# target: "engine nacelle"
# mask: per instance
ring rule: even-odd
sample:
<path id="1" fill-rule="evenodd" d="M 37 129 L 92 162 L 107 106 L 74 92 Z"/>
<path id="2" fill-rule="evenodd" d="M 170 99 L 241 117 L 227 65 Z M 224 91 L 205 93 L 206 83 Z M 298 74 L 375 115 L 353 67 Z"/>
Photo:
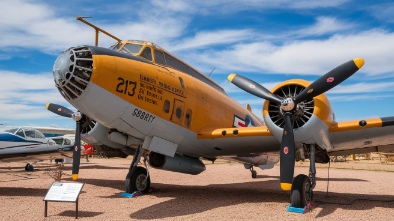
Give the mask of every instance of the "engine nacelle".
<path id="1" fill-rule="evenodd" d="M 99 123 L 96 123 L 92 130 L 91 129 L 88 133 L 82 134 L 81 139 L 86 142 L 95 145 L 105 145 L 116 149 L 120 149 L 126 146 L 123 145 L 112 141 L 108 138 L 108 134 L 110 130 L 110 129 L 104 126 Z"/>
<path id="2" fill-rule="evenodd" d="M 188 156 L 183 156 L 176 154 L 172 157 L 167 156 L 154 152 L 150 152 L 149 157 L 149 165 L 153 167 L 153 168 L 165 170 L 175 172 L 177 172 L 189 174 L 196 175 L 206 170 L 205 166 L 202 161 L 197 158 L 187 157 Z"/>

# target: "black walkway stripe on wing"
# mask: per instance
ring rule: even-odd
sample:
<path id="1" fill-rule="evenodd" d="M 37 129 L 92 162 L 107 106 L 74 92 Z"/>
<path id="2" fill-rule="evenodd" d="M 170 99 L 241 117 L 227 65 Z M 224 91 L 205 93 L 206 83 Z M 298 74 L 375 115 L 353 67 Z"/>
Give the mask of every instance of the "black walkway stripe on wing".
<path id="1" fill-rule="evenodd" d="M 392 117 L 383 117 L 381 118 L 382 122 L 382 127 L 389 126 L 394 126 L 394 116 L 390 116 Z"/>

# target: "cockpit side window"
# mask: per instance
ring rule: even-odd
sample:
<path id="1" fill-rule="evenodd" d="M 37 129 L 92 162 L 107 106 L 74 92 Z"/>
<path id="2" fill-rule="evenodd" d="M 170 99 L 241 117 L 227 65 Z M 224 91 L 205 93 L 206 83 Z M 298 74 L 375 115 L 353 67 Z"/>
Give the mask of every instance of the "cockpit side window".
<path id="1" fill-rule="evenodd" d="M 25 133 L 26 137 L 35 138 L 35 131 L 30 129 L 25 129 Z"/>
<path id="2" fill-rule="evenodd" d="M 154 52 L 155 59 L 155 63 L 158 64 L 166 66 L 167 64 L 166 65 L 165 53 L 161 51 L 155 49 L 155 54 Z"/>
<path id="3" fill-rule="evenodd" d="M 147 47 L 142 51 L 143 52 L 139 55 L 142 57 L 151 61 L 152 61 L 152 55 L 151 48 Z"/>

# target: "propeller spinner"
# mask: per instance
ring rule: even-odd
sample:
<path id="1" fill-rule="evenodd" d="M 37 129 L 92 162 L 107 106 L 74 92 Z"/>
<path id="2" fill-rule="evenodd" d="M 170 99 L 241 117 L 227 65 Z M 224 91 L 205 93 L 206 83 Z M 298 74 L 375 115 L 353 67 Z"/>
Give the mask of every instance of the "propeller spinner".
<path id="1" fill-rule="evenodd" d="M 297 108 L 297 105 L 302 102 L 315 97 L 333 88 L 351 76 L 361 68 L 364 64 L 364 60 L 361 58 L 356 58 L 340 65 L 319 78 L 311 84 L 300 93 L 292 98 L 285 98 L 283 99 L 273 94 L 263 86 L 247 78 L 235 74 L 231 74 L 228 76 L 228 80 L 245 91 L 256 96 L 270 101 L 279 104 L 282 111 L 285 123 L 282 138 L 280 150 L 280 176 L 281 188 L 284 190 L 291 190 L 294 173 L 295 157 L 295 145 L 293 129 L 293 124 L 291 119 Z"/>

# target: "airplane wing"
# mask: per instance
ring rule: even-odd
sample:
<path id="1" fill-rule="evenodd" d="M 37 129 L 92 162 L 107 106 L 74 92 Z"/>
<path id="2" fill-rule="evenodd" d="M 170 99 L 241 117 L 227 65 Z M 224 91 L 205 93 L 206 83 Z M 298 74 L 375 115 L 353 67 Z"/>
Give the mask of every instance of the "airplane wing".
<path id="1" fill-rule="evenodd" d="M 333 148 L 327 152 L 331 155 L 342 155 L 363 153 L 376 152 L 394 152 L 394 117 L 385 117 L 381 118 L 375 118 L 364 120 L 358 120 L 339 122 L 337 124 L 330 128 L 330 138 Z"/>
<path id="2" fill-rule="evenodd" d="M 22 146 L 18 146 L 10 148 L 0 148 L 0 162 L 29 162 L 47 159 L 67 158 L 72 157 L 73 145 L 67 145 L 59 146 L 57 145 L 49 146 L 45 144 L 38 144 L 40 145 Z"/>

